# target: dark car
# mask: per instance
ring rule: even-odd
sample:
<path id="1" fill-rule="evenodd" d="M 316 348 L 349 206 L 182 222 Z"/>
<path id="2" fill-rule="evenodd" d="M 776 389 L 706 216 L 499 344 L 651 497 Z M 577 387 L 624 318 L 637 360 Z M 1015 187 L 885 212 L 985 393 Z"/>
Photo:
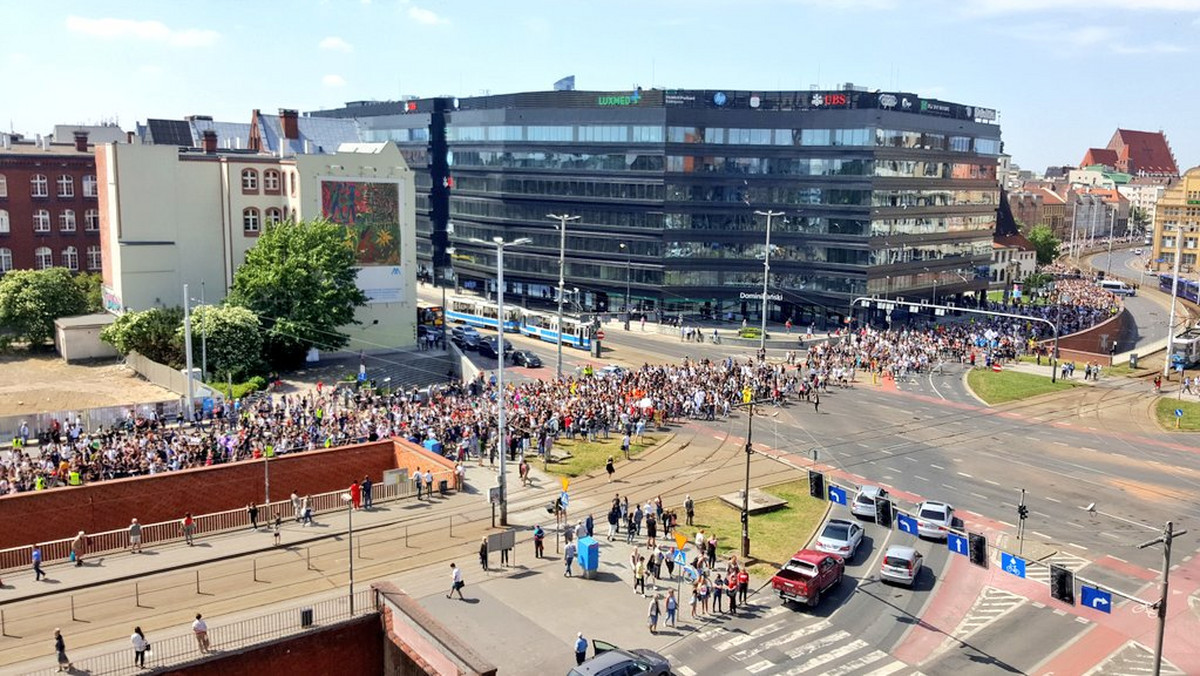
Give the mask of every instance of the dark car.
<path id="1" fill-rule="evenodd" d="M 455 326 L 451 332 L 451 340 L 462 349 L 467 350 L 476 350 L 481 340 L 481 336 L 475 328 L 470 326 Z"/>
<path id="2" fill-rule="evenodd" d="M 498 353 L 498 337 L 489 336 L 480 341 L 477 348 L 481 356 L 493 358 L 496 358 Z M 505 354 L 508 355 L 512 353 L 513 347 L 510 341 L 506 340 L 504 344 L 505 350 Z"/>
<path id="3" fill-rule="evenodd" d="M 662 655 L 647 649 L 624 650 L 603 641 L 593 640 L 595 657 L 568 671 L 568 676 L 625 676 L 633 674 L 640 676 L 671 676 L 670 662 Z"/>
<path id="4" fill-rule="evenodd" d="M 537 354 L 529 350 L 518 350 L 513 353 L 512 358 L 514 365 L 522 365 L 531 368 L 541 367 L 543 363 Z"/>

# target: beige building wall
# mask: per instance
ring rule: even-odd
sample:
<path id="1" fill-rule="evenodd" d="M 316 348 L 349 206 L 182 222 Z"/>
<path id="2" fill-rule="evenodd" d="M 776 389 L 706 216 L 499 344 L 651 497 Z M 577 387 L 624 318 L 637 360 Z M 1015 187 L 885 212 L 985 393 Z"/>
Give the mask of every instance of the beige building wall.
<path id="1" fill-rule="evenodd" d="M 1200 166 L 1187 171 L 1179 181 L 1166 190 L 1156 206 L 1152 261 L 1164 261 L 1153 265 L 1160 271 L 1172 271 L 1177 249 L 1181 254 L 1181 271 L 1189 274 L 1197 270 L 1197 260 L 1200 255 Z"/>

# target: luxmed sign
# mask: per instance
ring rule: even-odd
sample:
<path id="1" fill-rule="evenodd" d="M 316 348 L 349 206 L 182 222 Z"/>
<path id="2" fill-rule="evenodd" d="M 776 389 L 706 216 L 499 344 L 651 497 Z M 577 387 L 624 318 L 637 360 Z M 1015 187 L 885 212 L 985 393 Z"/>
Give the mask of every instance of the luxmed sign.
<path id="1" fill-rule="evenodd" d="M 605 95 L 597 97 L 597 105 L 602 106 L 624 106 L 635 105 L 639 103 L 641 98 L 640 92 L 636 91 L 629 95 Z"/>

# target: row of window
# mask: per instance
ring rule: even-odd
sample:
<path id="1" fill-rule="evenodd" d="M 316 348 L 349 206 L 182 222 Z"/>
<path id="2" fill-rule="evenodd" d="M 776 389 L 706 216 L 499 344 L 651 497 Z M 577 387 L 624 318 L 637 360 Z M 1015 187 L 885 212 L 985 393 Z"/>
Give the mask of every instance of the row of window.
<path id="1" fill-rule="evenodd" d="M 538 195 L 558 197 L 575 197 L 609 199 L 662 201 L 664 193 L 663 184 L 647 183 L 606 182 L 587 180 L 572 180 L 494 177 L 460 177 L 455 184 L 460 192 L 500 193 Z"/>
<path id="2" fill-rule="evenodd" d="M 30 193 L 31 197 L 45 198 L 50 196 L 50 183 L 48 177 L 42 174 L 36 174 L 30 178 Z M 62 174 L 56 180 L 56 195 L 60 198 L 73 198 L 75 194 L 75 179 L 72 175 Z M 83 192 L 84 197 L 97 197 L 97 178 L 93 175 L 87 175 L 82 178 Z M 0 198 L 8 197 L 8 185 L 6 176 L 0 173 Z"/>
<path id="3" fill-rule="evenodd" d="M 78 250 L 73 246 L 69 246 L 60 251 L 59 266 L 74 270 L 79 270 L 79 263 Z M 54 258 L 52 250 L 48 247 L 38 247 L 34 252 L 35 258 L 34 267 L 39 270 L 46 269 L 54 266 Z M 90 245 L 86 251 L 86 264 L 88 270 L 100 270 L 102 265 L 101 247 L 97 245 Z M 13 267 L 13 259 L 12 250 L 5 248 L 0 248 L 0 273 L 11 271 Z"/>
<path id="4" fill-rule="evenodd" d="M 280 171 L 275 169 L 265 169 L 261 175 L 262 179 L 261 183 L 264 194 L 282 194 L 282 175 Z M 260 186 L 259 171 L 248 167 L 241 172 L 241 185 L 243 194 L 257 194 Z M 295 172 L 288 172 L 290 184 L 289 189 L 291 195 L 295 196 L 297 192 L 297 176 Z"/>
<path id="5" fill-rule="evenodd" d="M 489 126 L 451 126 L 447 128 L 447 140 L 453 142 L 478 142 L 482 141 L 501 142 L 530 141 L 596 143 L 663 143 L 663 130 L 662 126 L 630 125 L 567 125 L 545 126 L 493 125 Z"/>
<path id="6" fill-rule="evenodd" d="M 738 212 L 734 213 L 693 214 L 679 213 L 665 213 L 663 226 L 669 230 L 695 230 L 764 232 L 765 228 L 764 218 L 750 213 Z M 776 233 L 821 234 L 858 236 L 866 234 L 870 222 L 864 219 L 829 218 L 821 217 L 787 216 L 773 220 L 772 231 Z"/>
<path id="7" fill-rule="evenodd" d="M 263 219 L 265 215 L 265 225 L 278 224 L 286 218 L 286 209 L 271 207 L 262 212 L 256 208 L 247 208 L 243 210 L 243 226 L 244 234 L 256 234 L 260 232 L 264 224 Z"/>
<path id="8" fill-rule="evenodd" d="M 665 258 L 712 259 L 762 261 L 765 247 L 764 243 L 694 242 L 688 241 L 673 241 L 664 243 Z M 790 243 L 781 245 L 773 244 L 771 248 L 771 262 L 821 262 L 856 265 L 864 265 L 868 263 L 870 253 L 866 250 L 822 246 L 806 243 Z"/>
<path id="9" fill-rule="evenodd" d="M 530 204 L 522 202 L 509 202 L 453 196 L 450 201 L 450 213 L 451 217 L 505 219 L 514 221 L 533 222 L 547 221 L 546 215 L 548 211 L 544 205 Z M 591 226 L 651 229 L 661 229 L 663 225 L 663 215 L 642 209 L 632 210 L 614 210 L 583 207 L 570 209 L 570 213 L 581 217 L 579 222 L 569 226 L 569 230 L 579 227 Z M 417 219 L 420 228 L 421 219 Z"/>
<path id="10" fill-rule="evenodd" d="M 533 169 L 579 171 L 644 171 L 661 172 L 664 167 L 664 158 L 660 155 L 649 155 L 622 153 L 600 154 L 596 153 L 519 151 L 513 152 L 483 151 L 459 151 L 450 153 L 450 164 L 457 168 L 480 168 Z"/>
<path id="11" fill-rule="evenodd" d="M 40 209 L 34 212 L 32 219 L 33 231 L 37 233 L 47 233 L 52 231 L 52 220 L 50 210 Z M 75 232 L 77 228 L 76 212 L 70 209 L 60 210 L 58 217 L 59 232 Z M 101 226 L 98 209 L 88 209 L 85 213 L 85 232 L 98 232 Z M 0 209 L 0 234 L 8 234 L 11 230 L 11 223 L 9 214 L 7 210 Z"/>
<path id="12" fill-rule="evenodd" d="M 427 142 L 429 138 L 428 128 L 423 127 L 419 128 L 399 129 L 362 129 L 363 141 L 368 142 L 383 142 L 392 141 L 401 143 L 416 142 Z"/>

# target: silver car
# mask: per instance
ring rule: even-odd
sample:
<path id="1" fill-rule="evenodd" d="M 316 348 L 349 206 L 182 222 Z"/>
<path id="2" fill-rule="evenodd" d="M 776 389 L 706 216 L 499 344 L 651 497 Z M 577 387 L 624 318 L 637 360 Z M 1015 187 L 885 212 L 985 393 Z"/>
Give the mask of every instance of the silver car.
<path id="1" fill-rule="evenodd" d="M 946 503 L 934 501 L 924 501 L 917 506 L 916 514 L 919 536 L 939 540 L 946 540 L 949 530 L 953 527 L 954 519 L 954 508 Z"/>
<path id="2" fill-rule="evenodd" d="M 645 649 L 637 649 L 625 650 L 603 641 L 593 640 L 594 657 L 569 671 L 567 676 L 627 676 L 633 674 L 641 676 L 671 676 L 671 667 L 669 661 L 661 655 L 653 651 Z"/>
<path id="3" fill-rule="evenodd" d="M 850 504 L 851 513 L 860 517 L 872 519 L 876 518 L 876 498 L 882 498 L 886 499 L 888 495 L 887 491 L 881 487 L 870 485 L 864 485 L 859 488 L 858 492 Z"/>
<path id="4" fill-rule="evenodd" d="M 848 561 L 853 559 L 863 536 L 863 529 L 858 523 L 843 519 L 832 519 L 827 522 L 816 542 L 816 549 L 822 552 L 836 554 L 841 556 Z"/>
<path id="5" fill-rule="evenodd" d="M 923 556 L 912 547 L 891 544 L 884 555 L 880 571 L 880 580 L 891 582 L 911 587 L 917 578 L 923 566 Z"/>

